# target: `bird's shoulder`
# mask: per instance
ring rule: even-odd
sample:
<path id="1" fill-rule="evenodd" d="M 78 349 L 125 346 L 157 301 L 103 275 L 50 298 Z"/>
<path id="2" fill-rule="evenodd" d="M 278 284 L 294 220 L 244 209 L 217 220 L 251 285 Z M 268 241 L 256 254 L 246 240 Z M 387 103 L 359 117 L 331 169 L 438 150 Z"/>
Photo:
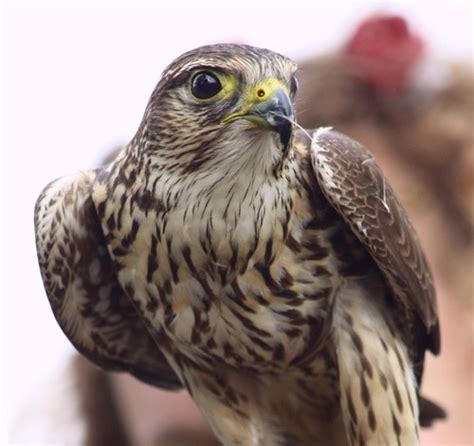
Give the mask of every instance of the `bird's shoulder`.
<path id="1" fill-rule="evenodd" d="M 423 325 L 423 351 L 426 347 L 435 353 L 439 352 L 439 331 L 436 298 L 431 271 L 416 233 L 405 210 L 373 156 L 364 146 L 348 137 L 329 128 L 322 128 L 312 131 L 300 132 L 295 141 L 295 151 L 301 162 L 313 175 L 314 189 L 322 200 L 326 200 L 370 255 L 381 272 L 392 295 L 410 320 L 414 332 Z"/>
<path id="2" fill-rule="evenodd" d="M 54 181 L 45 188 L 39 197 L 35 209 L 35 227 L 37 251 L 41 274 L 48 298 L 55 317 L 65 334 L 76 348 L 89 359 L 105 369 L 127 371 L 144 381 L 161 387 L 172 388 L 180 387 L 180 382 L 155 344 L 130 299 L 118 282 L 113 262 L 111 258 L 92 197 L 92 193 L 99 171 L 80 172 Z"/>

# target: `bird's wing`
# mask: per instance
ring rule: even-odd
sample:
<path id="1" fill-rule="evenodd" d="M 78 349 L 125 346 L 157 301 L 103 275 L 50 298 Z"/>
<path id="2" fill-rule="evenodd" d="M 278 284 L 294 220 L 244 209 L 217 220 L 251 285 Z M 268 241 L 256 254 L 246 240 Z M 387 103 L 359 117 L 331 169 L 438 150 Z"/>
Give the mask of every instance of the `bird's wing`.
<path id="1" fill-rule="evenodd" d="M 129 372 L 141 380 L 159 387 L 174 389 L 180 388 L 181 384 L 147 331 L 143 322 L 131 302 L 118 283 L 92 199 L 90 193 L 97 172 L 89 171 L 56 180 L 44 189 L 37 201 L 35 209 L 35 224 L 36 242 L 40 268 L 45 288 L 54 314 L 63 331 L 77 349 L 89 359 L 105 369 Z"/>
<path id="2" fill-rule="evenodd" d="M 396 299 L 406 308 L 415 312 L 426 328 L 426 344 L 423 349 L 428 348 L 434 353 L 439 353 L 440 345 L 436 298 L 432 276 L 418 239 L 405 211 L 383 173 L 370 153 L 361 145 L 348 137 L 329 129 L 321 128 L 313 133 L 311 148 L 312 162 L 320 188 L 327 199 L 367 249 L 385 277 L 387 283 Z"/>

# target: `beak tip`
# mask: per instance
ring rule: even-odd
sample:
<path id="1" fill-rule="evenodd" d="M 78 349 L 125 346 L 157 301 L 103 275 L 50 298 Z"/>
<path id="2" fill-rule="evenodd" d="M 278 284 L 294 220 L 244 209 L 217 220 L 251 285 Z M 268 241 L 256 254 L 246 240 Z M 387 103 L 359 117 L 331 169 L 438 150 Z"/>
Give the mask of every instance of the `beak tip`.
<path id="1" fill-rule="evenodd" d="M 278 89 L 274 94 L 272 98 L 268 100 L 264 107 L 260 111 L 261 116 L 265 119 L 272 129 L 273 129 L 278 133 L 285 153 L 288 147 L 292 135 L 293 129 L 294 111 L 293 106 L 286 92 L 282 89 Z"/>

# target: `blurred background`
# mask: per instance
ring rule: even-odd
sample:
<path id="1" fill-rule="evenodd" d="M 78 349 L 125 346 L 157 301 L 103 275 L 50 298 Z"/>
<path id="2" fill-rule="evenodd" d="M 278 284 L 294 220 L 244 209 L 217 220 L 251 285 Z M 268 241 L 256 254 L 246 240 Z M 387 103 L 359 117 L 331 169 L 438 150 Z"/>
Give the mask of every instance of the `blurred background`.
<path id="1" fill-rule="evenodd" d="M 98 165 L 115 146 L 128 142 L 138 127 L 148 99 L 165 66 L 184 51 L 207 43 L 236 42 L 266 47 L 292 57 L 300 66 L 299 122 L 308 128 L 328 124 L 363 142 L 374 153 L 409 212 L 431 262 L 437 284 L 442 332 L 442 354 L 435 358 L 428 354 L 422 392 L 447 408 L 449 418 L 422 432 L 422 445 L 473 445 L 473 254 L 474 146 L 473 11 L 471 2 L 428 2 L 398 3 L 273 1 L 183 2 L 3 2 L 1 6 L 1 108 L 0 183 L 1 191 L 0 240 L 0 347 L 0 444 L 175 445 L 214 445 L 212 437 L 186 393 L 163 393 L 124 375 L 102 373 L 77 355 L 53 318 L 41 281 L 34 247 L 33 206 L 40 191 L 51 179 Z"/>

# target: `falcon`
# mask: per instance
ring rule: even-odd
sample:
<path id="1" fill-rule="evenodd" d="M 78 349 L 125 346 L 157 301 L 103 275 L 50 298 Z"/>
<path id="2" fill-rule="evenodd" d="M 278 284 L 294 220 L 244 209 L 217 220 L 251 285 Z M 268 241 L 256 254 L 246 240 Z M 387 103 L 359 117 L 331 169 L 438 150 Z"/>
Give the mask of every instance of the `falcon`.
<path id="1" fill-rule="evenodd" d="M 371 154 L 362 145 L 331 129 L 304 130 L 295 122 L 296 66 L 290 59 L 268 50 L 241 45 L 223 44 L 200 47 L 177 58 L 165 71 L 152 94 L 136 135 L 108 166 L 55 180 L 42 191 L 35 208 L 36 243 L 42 277 L 53 312 L 63 331 L 77 349 L 97 365 L 109 370 L 127 371 L 143 381 L 165 389 L 187 389 L 223 445 L 419 445 L 419 424 L 440 415 L 441 409 L 419 396 L 425 351 L 440 352 L 440 335 L 432 276 L 414 230 L 393 191 Z"/>

